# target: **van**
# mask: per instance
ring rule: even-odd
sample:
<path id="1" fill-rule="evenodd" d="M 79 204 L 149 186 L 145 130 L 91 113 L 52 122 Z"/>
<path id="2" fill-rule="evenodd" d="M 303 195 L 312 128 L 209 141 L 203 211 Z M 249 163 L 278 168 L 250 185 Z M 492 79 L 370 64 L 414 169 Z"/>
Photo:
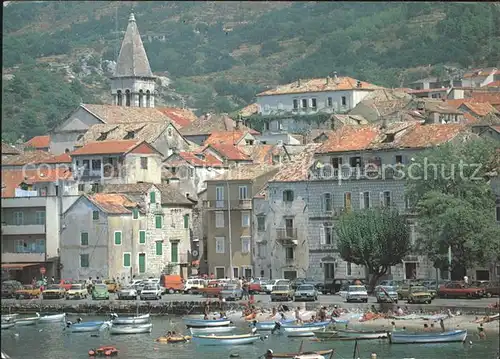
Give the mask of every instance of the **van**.
<path id="1" fill-rule="evenodd" d="M 185 282 L 184 289 L 184 293 L 189 294 L 195 293 L 195 294 L 199 293 L 199 289 L 204 288 L 206 287 L 207 281 L 203 279 L 195 278 L 197 279 L 189 279 Z"/>
<path id="2" fill-rule="evenodd" d="M 170 275 L 162 274 L 160 278 L 160 284 L 165 288 L 167 293 L 170 294 L 182 292 L 184 291 L 184 282 L 183 278 L 179 275 Z"/>

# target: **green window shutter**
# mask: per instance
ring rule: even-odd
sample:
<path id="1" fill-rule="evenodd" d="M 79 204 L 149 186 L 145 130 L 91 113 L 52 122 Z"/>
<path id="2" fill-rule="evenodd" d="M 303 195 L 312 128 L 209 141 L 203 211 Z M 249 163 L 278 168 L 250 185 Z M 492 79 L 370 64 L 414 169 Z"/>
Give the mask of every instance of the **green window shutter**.
<path id="1" fill-rule="evenodd" d="M 163 242 L 161 241 L 157 241 L 156 244 L 156 255 L 162 255 L 163 247 Z"/>
<path id="2" fill-rule="evenodd" d="M 88 233 L 86 232 L 82 232 L 81 235 L 81 245 L 84 246 L 88 246 Z"/>
<path id="3" fill-rule="evenodd" d="M 153 191 L 151 192 L 150 193 L 150 203 L 156 203 L 155 196 L 155 192 Z"/>
<path id="4" fill-rule="evenodd" d="M 94 211 L 93 210 L 92 215 L 93 220 L 98 220 L 99 218 L 99 211 Z"/>
<path id="5" fill-rule="evenodd" d="M 171 243 L 171 262 L 176 263 L 178 263 L 178 243 Z"/>
<path id="6" fill-rule="evenodd" d="M 88 268 L 89 266 L 89 254 L 81 254 L 80 257 L 80 267 L 84 268 Z"/>
<path id="7" fill-rule="evenodd" d="M 134 208 L 133 211 L 133 219 L 138 219 L 139 213 L 138 209 L 136 208 Z"/>
<path id="8" fill-rule="evenodd" d="M 114 237 L 115 245 L 121 245 L 122 241 L 122 232 L 118 231 L 116 231 L 114 235 L 115 239 Z"/>
<path id="9" fill-rule="evenodd" d="M 184 215 L 184 227 L 185 229 L 189 228 L 189 215 L 185 214 L 187 215 Z"/>
<path id="10" fill-rule="evenodd" d="M 131 265 L 131 257 L 130 253 L 124 253 L 123 258 L 123 266 L 126 267 L 130 267 Z"/>
<path id="11" fill-rule="evenodd" d="M 140 230 L 139 233 L 139 243 L 141 244 L 145 244 L 146 242 L 146 232 L 144 230 Z"/>
<path id="12" fill-rule="evenodd" d="M 155 227 L 161 229 L 162 227 L 162 216 L 160 215 L 156 215 L 155 218 Z"/>

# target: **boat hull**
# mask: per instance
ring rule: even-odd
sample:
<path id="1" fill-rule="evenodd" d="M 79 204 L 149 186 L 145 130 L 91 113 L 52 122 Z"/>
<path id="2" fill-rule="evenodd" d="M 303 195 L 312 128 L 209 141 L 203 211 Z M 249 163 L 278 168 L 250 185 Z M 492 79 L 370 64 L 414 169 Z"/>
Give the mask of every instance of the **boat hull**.
<path id="1" fill-rule="evenodd" d="M 189 328 L 201 328 L 214 327 L 218 327 L 229 326 L 231 323 L 231 321 L 226 319 L 214 320 L 192 319 L 189 319 L 185 318 L 184 321 L 185 325 Z"/>
<path id="2" fill-rule="evenodd" d="M 276 358 L 276 359 L 281 358 L 285 359 L 286 358 L 295 358 L 300 355 L 302 354 L 298 353 L 273 353 L 272 356 L 273 359 Z M 321 355 L 323 356 L 331 354 L 333 351 L 333 349 L 329 349 L 331 350 L 324 350 L 314 351 L 314 354 L 317 355 Z M 308 355 L 303 353 L 302 355 Z"/>
<path id="3" fill-rule="evenodd" d="M 15 320 L 15 324 L 18 326 L 26 326 L 35 325 L 39 322 L 40 318 L 38 317 L 34 318 L 30 318 L 20 319 Z"/>
<path id="4" fill-rule="evenodd" d="M 330 321 L 326 321 L 324 322 L 320 322 L 304 323 L 300 325 L 298 325 L 293 322 L 289 323 L 285 323 L 280 326 L 283 328 L 314 328 L 318 327 L 321 329 L 332 323 Z M 319 329 L 315 329 L 313 330 L 317 330 Z"/>
<path id="5" fill-rule="evenodd" d="M 384 339 L 388 338 L 388 332 L 382 331 L 375 331 L 371 332 L 365 331 L 353 331 L 337 330 L 337 336 L 341 338 L 363 339 Z"/>
<path id="6" fill-rule="evenodd" d="M 60 322 L 64 320 L 66 316 L 65 312 L 60 314 L 50 315 L 41 316 L 39 322 L 43 323 L 52 322 Z"/>
<path id="7" fill-rule="evenodd" d="M 2 322 L 7 321 L 13 320 L 19 315 L 17 314 L 9 314 L 7 315 L 3 315 L 1 316 L 1 320 Z"/>
<path id="8" fill-rule="evenodd" d="M 70 329 L 72 333 L 92 332 L 99 331 L 105 324 L 105 322 L 85 322 L 87 323 L 82 323 L 72 324 L 69 329 Z"/>
<path id="9" fill-rule="evenodd" d="M 214 333 L 226 333 L 234 331 L 237 328 L 234 326 L 229 326 L 225 327 L 197 328 L 190 328 L 190 331 L 192 335 L 204 335 Z"/>
<path id="10" fill-rule="evenodd" d="M 147 323 L 149 324 L 134 325 L 130 326 L 123 326 L 125 325 L 118 326 L 112 325 L 109 331 L 111 335 L 130 334 L 140 334 L 151 333 L 153 324 L 151 323 Z"/>
<path id="11" fill-rule="evenodd" d="M 113 324 L 124 325 L 143 324 L 147 324 L 150 320 L 150 314 L 145 314 L 147 315 L 143 315 L 135 317 L 125 317 L 121 318 L 119 317 L 113 320 L 112 322 Z"/>
<path id="12" fill-rule="evenodd" d="M 1 328 L 2 330 L 7 329 L 9 329 L 15 326 L 15 323 L 11 322 L 4 322 L 2 323 L 1 324 Z"/>
<path id="13" fill-rule="evenodd" d="M 338 338 L 338 332 L 336 331 L 323 331 L 319 330 L 321 331 L 314 331 L 313 334 L 319 339 L 325 339 Z"/>
<path id="14" fill-rule="evenodd" d="M 255 328 L 260 331 L 269 331 L 275 328 L 277 322 L 281 325 L 292 324 L 296 321 L 292 319 L 289 320 L 281 321 L 268 321 L 258 322 L 255 324 Z"/>
<path id="15" fill-rule="evenodd" d="M 422 333 L 408 334 L 397 332 L 392 332 L 389 337 L 392 344 L 426 344 L 439 343 L 460 342 L 464 342 L 467 337 L 467 330 L 456 330 L 448 332 L 440 333 Z"/>
<path id="16" fill-rule="evenodd" d="M 316 323 L 306 323 L 302 325 L 282 325 L 281 330 L 284 334 L 290 337 L 310 337 L 314 336 L 314 331 L 319 331 L 325 328 L 331 322 L 318 322 Z"/>
<path id="17" fill-rule="evenodd" d="M 200 345 L 211 346 L 237 345 L 245 345 L 252 344 L 261 339 L 259 335 L 238 335 L 236 336 L 193 336 L 192 339 L 193 342 Z"/>

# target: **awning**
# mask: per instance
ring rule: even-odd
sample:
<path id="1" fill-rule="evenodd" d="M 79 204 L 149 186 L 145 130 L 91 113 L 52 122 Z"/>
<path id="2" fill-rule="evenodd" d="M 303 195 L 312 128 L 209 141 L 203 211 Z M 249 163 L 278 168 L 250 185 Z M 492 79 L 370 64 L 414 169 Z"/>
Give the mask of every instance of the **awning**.
<path id="1" fill-rule="evenodd" d="M 7 263 L 3 264 L 2 262 L 1 267 L 2 269 L 11 270 L 21 270 L 26 267 L 31 266 L 33 266 L 41 264 L 42 263 Z"/>

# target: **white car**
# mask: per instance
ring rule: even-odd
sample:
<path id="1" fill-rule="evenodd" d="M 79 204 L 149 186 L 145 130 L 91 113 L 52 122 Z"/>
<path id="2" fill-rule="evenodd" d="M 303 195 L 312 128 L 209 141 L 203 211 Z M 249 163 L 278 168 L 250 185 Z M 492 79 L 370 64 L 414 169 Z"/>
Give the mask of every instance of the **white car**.
<path id="1" fill-rule="evenodd" d="M 268 280 L 264 286 L 264 289 L 267 294 L 271 294 L 272 291 L 274 286 L 275 286 L 278 281 L 279 280 Z"/>
<path id="2" fill-rule="evenodd" d="M 346 294 L 345 295 L 345 299 L 347 303 L 354 301 L 362 302 L 367 303 L 368 301 L 368 294 L 365 286 L 361 285 L 350 285 L 348 289 Z"/>
<path id="3" fill-rule="evenodd" d="M 147 284 L 142 290 L 140 294 L 140 299 L 143 300 L 153 299 L 156 300 L 160 300 L 162 296 L 163 292 L 160 286 L 156 284 Z"/>
<path id="4" fill-rule="evenodd" d="M 125 287 L 120 289 L 117 294 L 119 300 L 130 299 L 137 299 L 138 293 L 137 295 L 137 291 L 134 287 L 130 286 L 129 287 Z"/>
<path id="5" fill-rule="evenodd" d="M 194 293 L 198 293 L 200 289 L 205 287 L 207 283 L 207 281 L 206 280 L 197 278 L 198 279 L 189 279 L 185 282 L 184 287 L 184 293 L 189 294 Z"/>

